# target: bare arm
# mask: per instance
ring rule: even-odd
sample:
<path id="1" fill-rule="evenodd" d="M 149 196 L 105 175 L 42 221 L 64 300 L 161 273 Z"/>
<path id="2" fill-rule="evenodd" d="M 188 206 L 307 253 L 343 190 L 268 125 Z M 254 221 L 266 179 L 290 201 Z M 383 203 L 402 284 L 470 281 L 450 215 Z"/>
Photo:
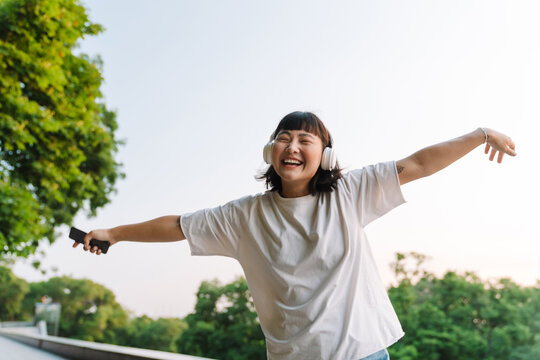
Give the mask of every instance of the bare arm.
<path id="1" fill-rule="evenodd" d="M 93 253 L 101 254 L 101 250 L 96 247 L 89 249 L 89 243 L 92 238 L 99 240 L 107 241 L 112 245 L 120 241 L 151 242 L 169 242 L 182 240 L 186 239 L 180 226 L 180 216 L 176 215 L 170 215 L 157 218 L 149 221 L 128 225 L 124 225 L 108 229 L 93 230 L 88 233 L 84 240 L 85 244 L 83 249 L 89 250 Z M 74 243 L 73 247 L 77 247 L 78 243 Z"/>
<path id="2" fill-rule="evenodd" d="M 454 139 L 424 148 L 404 159 L 397 161 L 396 163 L 400 184 L 404 184 L 417 179 L 431 175 L 441 170 L 467 154 L 485 141 L 485 135 L 479 127 L 478 129 L 470 133 Z M 486 154 L 492 149 L 488 160 L 492 161 L 498 151 L 497 162 L 501 164 L 504 154 L 515 156 L 515 144 L 509 137 L 492 129 L 484 128 L 488 136 L 488 140 L 485 147 Z"/>

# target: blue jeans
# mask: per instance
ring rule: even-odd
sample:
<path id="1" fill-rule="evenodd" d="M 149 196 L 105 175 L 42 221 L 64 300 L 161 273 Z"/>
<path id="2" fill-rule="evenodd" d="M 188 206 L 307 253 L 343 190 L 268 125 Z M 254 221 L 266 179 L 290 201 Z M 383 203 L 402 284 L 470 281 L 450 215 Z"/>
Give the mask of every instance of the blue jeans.
<path id="1" fill-rule="evenodd" d="M 389 354 L 388 353 L 386 349 L 384 349 L 376 353 L 370 355 L 359 360 L 390 360 Z"/>

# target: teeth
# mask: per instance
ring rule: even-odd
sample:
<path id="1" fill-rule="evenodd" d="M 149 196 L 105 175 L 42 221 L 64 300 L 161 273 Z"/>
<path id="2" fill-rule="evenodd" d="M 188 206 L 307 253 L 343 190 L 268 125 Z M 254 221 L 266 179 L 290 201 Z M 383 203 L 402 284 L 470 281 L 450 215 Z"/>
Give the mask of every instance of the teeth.
<path id="1" fill-rule="evenodd" d="M 287 159 L 283 161 L 285 162 L 283 163 L 291 164 L 300 165 L 301 163 L 301 162 L 297 160 Z"/>

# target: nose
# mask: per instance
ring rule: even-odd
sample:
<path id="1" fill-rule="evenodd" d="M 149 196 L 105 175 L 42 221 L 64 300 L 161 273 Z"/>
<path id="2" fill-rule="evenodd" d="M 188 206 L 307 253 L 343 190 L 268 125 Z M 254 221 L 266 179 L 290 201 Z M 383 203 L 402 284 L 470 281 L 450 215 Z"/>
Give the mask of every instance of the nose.
<path id="1" fill-rule="evenodd" d="M 298 143 L 297 142 L 293 140 L 294 141 L 289 142 L 286 149 L 289 153 L 295 153 L 299 151 L 298 147 Z"/>

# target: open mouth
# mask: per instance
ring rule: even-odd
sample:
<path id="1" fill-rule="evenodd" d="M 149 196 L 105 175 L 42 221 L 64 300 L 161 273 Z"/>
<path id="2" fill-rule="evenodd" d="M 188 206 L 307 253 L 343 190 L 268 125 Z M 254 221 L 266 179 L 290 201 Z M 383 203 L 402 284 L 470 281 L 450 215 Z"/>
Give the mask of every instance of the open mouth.
<path id="1" fill-rule="evenodd" d="M 304 163 L 300 161 L 295 159 L 284 159 L 286 160 L 282 160 L 282 164 L 286 165 L 284 166 L 288 166 L 295 167 L 300 166 Z"/>

